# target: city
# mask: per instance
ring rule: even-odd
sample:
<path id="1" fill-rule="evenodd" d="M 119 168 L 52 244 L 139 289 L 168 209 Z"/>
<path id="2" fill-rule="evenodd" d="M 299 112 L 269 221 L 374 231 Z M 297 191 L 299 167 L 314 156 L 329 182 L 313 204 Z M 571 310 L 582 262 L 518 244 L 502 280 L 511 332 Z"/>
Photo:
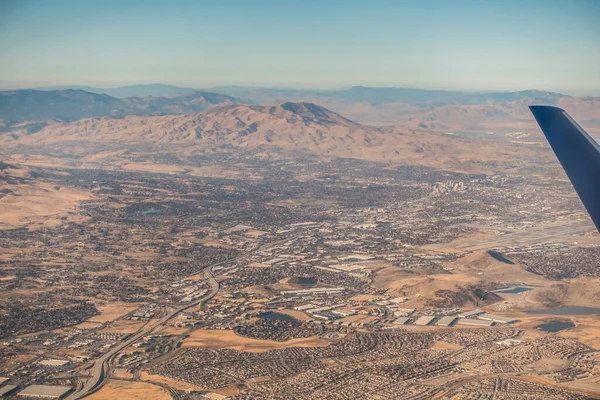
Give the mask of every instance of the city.
<path id="1" fill-rule="evenodd" d="M 175 398 L 372 398 L 467 398 L 483 392 L 529 393 L 550 398 L 583 398 L 593 392 L 600 368 L 597 337 L 589 333 L 600 326 L 597 318 L 589 315 L 550 318 L 527 311 L 572 305 L 595 307 L 594 296 L 584 303 L 579 298 L 583 279 L 598 279 L 599 237 L 572 197 L 566 199 L 543 180 L 443 172 L 425 167 L 382 168 L 375 163 L 340 160 L 320 164 L 311 159 L 268 161 L 248 159 L 243 171 L 255 179 L 211 178 L 186 175 L 90 169 L 38 168 L 35 174 L 57 186 L 87 191 L 91 196 L 51 226 L 3 230 L 2 291 L 2 360 L 0 377 L 8 378 L 4 388 L 66 388 L 57 397 L 80 398 L 85 394 L 100 395 L 115 382 L 151 382 Z M 546 321 L 572 321 L 574 327 L 555 334 L 534 328 Z M 528 233 L 545 226 L 547 237 Z M 539 213 L 545 206 L 558 212 Z M 591 283 L 589 295 L 599 296 Z M 230 159 L 239 168 L 240 158 Z"/>
<path id="2" fill-rule="evenodd" d="M 600 0 L 520 0 L 516 1 L 432 0 L 171 0 L 0 0 L 0 400 L 600 400 L 600 67 Z"/>

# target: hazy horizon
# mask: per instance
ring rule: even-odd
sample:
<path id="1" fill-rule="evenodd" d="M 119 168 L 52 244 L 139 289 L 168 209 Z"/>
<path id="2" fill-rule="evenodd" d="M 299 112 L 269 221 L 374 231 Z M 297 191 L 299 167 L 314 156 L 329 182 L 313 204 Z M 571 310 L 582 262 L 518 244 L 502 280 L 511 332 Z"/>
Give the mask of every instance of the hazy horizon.
<path id="1" fill-rule="evenodd" d="M 315 1 L 281 2 L 266 0 L 249 3 L 233 0 L 215 3 L 206 1 L 166 3 L 155 1 L 102 2 L 65 0 L 50 2 L 30 0 L 1 2 L 0 7 L 0 87 L 9 89 L 61 85 L 84 85 L 98 87 L 114 87 L 155 82 L 178 86 L 205 88 L 226 85 L 328 89 L 362 85 L 372 87 L 410 87 L 428 89 L 472 91 L 509 91 L 533 89 L 580 95 L 600 95 L 600 53 L 596 49 L 600 38 L 600 1 L 576 0 L 481 2 L 466 0 L 451 3 L 437 0 L 419 2 L 359 1 L 348 4 L 337 0 L 324 3 Z"/>
<path id="2" fill-rule="evenodd" d="M 218 85 L 202 87 L 193 85 L 173 85 L 161 82 L 152 82 L 150 83 L 134 83 L 115 86 L 109 86 L 81 84 L 47 85 L 42 86 L 0 87 L 0 91 L 27 90 L 25 89 L 40 90 L 52 90 L 75 89 L 85 90 L 86 86 L 92 89 L 103 89 L 107 90 L 140 86 L 158 86 L 177 87 L 183 89 L 194 89 L 200 91 L 204 91 L 217 90 L 221 87 L 235 87 L 251 89 L 286 90 L 317 91 L 324 91 L 347 90 L 356 87 L 364 87 L 372 89 L 400 89 L 438 91 L 459 92 L 470 94 L 489 93 L 498 93 L 519 92 L 532 90 L 534 91 L 553 92 L 574 97 L 583 97 L 590 96 L 595 97 L 600 96 L 600 91 L 593 93 L 582 93 L 566 91 L 555 91 L 529 87 L 510 90 L 483 89 L 479 90 L 431 88 L 404 86 L 371 86 L 363 85 L 329 86 L 317 87 L 311 86 L 301 87 L 297 86 L 271 85 L 266 84 L 262 85 L 246 85 L 242 84 L 222 85 Z"/>

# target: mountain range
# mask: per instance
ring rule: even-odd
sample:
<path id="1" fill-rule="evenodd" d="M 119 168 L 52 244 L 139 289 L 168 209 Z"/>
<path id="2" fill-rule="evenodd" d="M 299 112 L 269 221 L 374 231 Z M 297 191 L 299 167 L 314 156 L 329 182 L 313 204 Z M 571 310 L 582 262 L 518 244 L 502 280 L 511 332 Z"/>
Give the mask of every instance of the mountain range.
<path id="1" fill-rule="evenodd" d="M 372 88 L 359 86 L 344 90 L 326 91 L 289 89 L 254 88 L 231 86 L 217 87 L 207 91 L 164 85 L 137 85 L 119 88 L 105 89 L 87 87 L 83 90 L 75 88 L 55 90 L 17 90 L 0 92 L 0 132 L 21 129 L 24 122 L 30 132 L 36 131 L 52 120 L 71 121 L 83 118 L 111 117 L 120 118 L 130 115 L 160 115 L 198 113 L 216 106 L 238 104 L 278 105 L 287 102 L 315 103 L 359 123 L 373 125 L 395 125 L 410 128 L 425 128 L 444 133 L 461 132 L 487 132 L 504 133 L 537 129 L 528 109 L 530 104 L 554 104 L 565 108 L 592 133 L 600 133 L 600 97 L 573 97 L 558 93 L 532 90 L 496 93 L 472 93 L 404 88 Z M 119 93 L 119 97 L 112 96 L 103 92 Z M 145 96 L 121 97 L 138 93 Z"/>
<path id="2" fill-rule="evenodd" d="M 112 87 L 104 88 L 81 85 L 52 86 L 40 87 L 34 89 L 44 91 L 66 90 L 70 89 L 75 90 L 81 90 L 93 93 L 104 94 L 114 97 L 121 98 L 154 96 L 152 97 L 171 96 L 186 93 L 196 92 L 203 90 L 186 87 L 181 87 L 156 83 L 154 84 L 148 84 L 130 85 L 118 87 Z"/>
<path id="3" fill-rule="evenodd" d="M 332 100 L 367 103 L 374 105 L 389 103 L 408 103 L 412 104 L 423 103 L 483 104 L 490 102 L 506 102 L 520 100 L 528 98 L 562 98 L 571 96 L 559 93 L 535 90 L 528 90 L 509 92 L 472 93 L 457 91 L 430 90 L 414 88 L 390 87 L 375 87 L 355 86 L 347 89 L 329 90 L 274 88 L 249 87 L 232 85 L 226 86 L 220 86 L 204 89 L 198 89 L 161 84 L 145 84 L 106 88 L 86 86 L 54 86 L 35 88 L 42 91 L 69 90 L 81 90 L 93 93 L 104 94 L 117 98 L 140 97 L 162 97 L 197 92 L 211 92 L 224 94 L 237 98 L 248 103 L 263 103 L 267 102 L 280 103 L 284 101 L 305 101 Z"/>
<path id="4" fill-rule="evenodd" d="M 122 166 L 135 160 L 146 159 L 149 154 L 171 154 L 177 158 L 203 154 L 227 153 L 234 154 L 242 152 L 277 154 L 287 158 L 296 155 L 307 155 L 329 158 L 339 157 L 424 165 L 460 170 L 475 169 L 481 172 L 490 166 L 502 165 L 506 168 L 519 168 L 524 160 L 531 159 L 541 160 L 548 155 L 546 149 L 536 145 L 524 150 L 522 145 L 495 141 L 477 141 L 471 138 L 442 134 L 423 128 L 376 127 L 359 124 L 319 105 L 302 102 L 288 102 L 278 105 L 254 105 L 236 104 L 213 107 L 203 112 L 177 115 L 88 118 L 70 122 L 52 121 L 34 133 L 16 130 L 10 135 L 0 135 L 0 145 L 11 154 L 24 151 L 72 159 L 84 157 L 87 163 L 108 162 Z"/>
<path id="5" fill-rule="evenodd" d="M 135 158 L 142 159 L 147 156 L 142 150 L 156 154 L 166 152 L 172 155 L 213 152 L 265 151 L 282 155 L 299 153 L 325 157 L 341 157 L 428 165 L 458 170 L 511 169 L 527 164 L 527 159 L 544 160 L 549 154 L 542 136 L 528 109 L 530 104 L 549 103 L 564 107 L 592 134 L 600 133 L 600 98 L 587 97 L 579 98 L 551 92 L 535 91 L 496 93 L 469 93 L 400 88 L 373 88 L 359 87 L 329 92 L 308 90 L 229 87 L 212 88 L 221 91 L 192 91 L 182 88 L 149 85 L 142 88 L 147 94 L 156 89 L 167 91 L 169 95 L 119 98 L 105 94 L 76 89 L 44 90 L 17 90 L 0 92 L 0 144 L 7 154 L 25 153 L 67 157 L 91 156 L 94 160 L 105 160 L 99 153 L 118 151 L 120 156 L 113 161 L 121 164 Z"/>
<path id="6" fill-rule="evenodd" d="M 106 94 L 90 92 L 78 89 L 46 90 L 40 90 L 26 89 L 28 90 L 0 91 L 0 120 L 4 121 L 4 127 L 28 121 L 37 122 L 51 118 L 60 120 L 69 121 L 85 118 L 104 117 L 121 117 L 129 115 L 150 115 L 183 114 L 203 111 L 214 105 L 233 104 L 238 104 L 242 102 L 228 95 L 209 92 L 197 91 L 158 97 L 153 96 L 139 97 L 131 97 L 120 99 Z"/>

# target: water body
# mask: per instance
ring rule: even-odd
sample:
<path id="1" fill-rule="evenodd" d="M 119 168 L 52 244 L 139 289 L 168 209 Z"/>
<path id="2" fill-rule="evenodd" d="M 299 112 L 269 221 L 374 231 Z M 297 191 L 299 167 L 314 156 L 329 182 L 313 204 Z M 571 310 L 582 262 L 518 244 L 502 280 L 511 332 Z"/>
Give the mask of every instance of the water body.
<path id="1" fill-rule="evenodd" d="M 494 291 L 494 293 L 516 294 L 521 293 L 535 289 L 531 287 L 527 287 L 519 286 L 520 287 L 515 287 L 511 288 L 498 290 Z"/>
<path id="2" fill-rule="evenodd" d="M 551 322 L 539 325 L 539 326 L 535 327 L 546 332 L 557 332 L 570 328 L 575 327 L 575 324 L 569 321 L 551 321 Z"/>
<path id="3" fill-rule="evenodd" d="M 261 314 L 258 316 L 262 319 L 268 320 L 272 320 L 289 321 L 287 322 L 295 321 L 296 319 L 289 315 L 275 312 L 266 312 Z"/>
<path id="4" fill-rule="evenodd" d="M 552 309 L 544 310 L 535 310 L 527 311 L 528 314 L 538 314 L 561 315 L 600 315 L 600 308 L 584 307 L 572 306 L 570 307 L 560 307 Z"/>

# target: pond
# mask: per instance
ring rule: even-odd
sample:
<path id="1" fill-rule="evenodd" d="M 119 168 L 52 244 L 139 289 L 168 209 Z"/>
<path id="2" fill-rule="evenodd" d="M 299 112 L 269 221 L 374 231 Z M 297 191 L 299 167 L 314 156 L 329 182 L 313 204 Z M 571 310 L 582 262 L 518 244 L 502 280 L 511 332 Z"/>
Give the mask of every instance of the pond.
<path id="1" fill-rule="evenodd" d="M 536 327 L 537 328 L 543 331 L 555 333 L 569 328 L 575 327 L 575 323 L 568 321 L 550 321 L 550 322 L 542 324 Z"/>
<path id="2" fill-rule="evenodd" d="M 568 306 L 564 307 L 560 307 L 552 309 L 544 310 L 535 310 L 527 311 L 528 314 L 539 314 L 562 315 L 596 315 L 600 314 L 600 308 L 585 307 L 573 306 Z"/>
<path id="3" fill-rule="evenodd" d="M 522 293 L 528 291 L 535 289 L 533 287 L 517 286 L 519 287 L 506 288 L 508 289 L 495 290 L 494 293 L 514 294 Z"/>
<path id="4" fill-rule="evenodd" d="M 261 314 L 258 316 L 262 319 L 269 320 L 274 320 L 287 321 L 289 322 L 297 320 L 295 318 L 289 315 L 275 312 L 266 312 Z"/>

